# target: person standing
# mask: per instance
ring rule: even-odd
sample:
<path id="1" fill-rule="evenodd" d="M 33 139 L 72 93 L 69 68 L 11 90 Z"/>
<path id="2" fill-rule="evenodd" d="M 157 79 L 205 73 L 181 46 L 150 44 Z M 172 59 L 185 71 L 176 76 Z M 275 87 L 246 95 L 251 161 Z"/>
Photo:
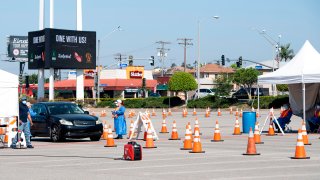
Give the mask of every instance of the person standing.
<path id="1" fill-rule="evenodd" d="M 123 135 L 126 135 L 127 127 L 126 127 L 125 110 L 126 110 L 122 103 L 122 100 L 118 99 L 115 103 L 117 107 L 116 108 L 112 113 L 114 120 L 114 125 L 117 136 L 115 139 L 123 139 Z"/>
<path id="2" fill-rule="evenodd" d="M 19 104 L 19 130 L 20 130 L 24 133 L 26 141 L 27 147 L 28 148 L 34 148 L 31 143 L 30 138 L 31 135 L 29 126 L 28 125 L 28 119 L 32 127 L 33 125 L 32 119 L 30 115 L 28 106 L 27 105 L 26 97 L 22 97 L 21 100 L 21 101 Z M 16 144 L 18 140 L 17 137 L 19 136 L 16 136 L 13 141 L 11 145 L 11 148 L 16 149 Z"/>

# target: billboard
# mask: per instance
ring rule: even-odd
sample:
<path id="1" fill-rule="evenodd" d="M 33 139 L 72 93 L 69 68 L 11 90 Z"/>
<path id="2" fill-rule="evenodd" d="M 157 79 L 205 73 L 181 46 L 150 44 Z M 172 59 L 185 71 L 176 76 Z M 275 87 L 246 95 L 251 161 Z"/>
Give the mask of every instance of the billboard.
<path id="1" fill-rule="evenodd" d="M 28 36 L 9 36 L 8 39 L 8 57 L 13 58 L 18 61 L 27 61 L 28 59 Z"/>
<path id="2" fill-rule="evenodd" d="M 90 31 L 76 31 L 72 30 L 52 29 L 47 28 L 41 31 L 29 32 L 28 36 L 29 42 L 29 69 L 47 68 L 64 69 L 96 69 L 96 32 Z"/>
<path id="3" fill-rule="evenodd" d="M 126 70 L 127 79 L 142 79 L 144 76 L 144 67 L 138 66 L 129 66 L 131 67 L 127 67 Z"/>

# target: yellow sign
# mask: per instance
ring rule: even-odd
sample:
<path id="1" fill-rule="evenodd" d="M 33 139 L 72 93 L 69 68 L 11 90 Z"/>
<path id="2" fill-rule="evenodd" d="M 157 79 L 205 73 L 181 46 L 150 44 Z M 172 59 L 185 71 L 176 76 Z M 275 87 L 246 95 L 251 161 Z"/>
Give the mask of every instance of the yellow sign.
<path id="1" fill-rule="evenodd" d="M 144 76 L 144 67 L 136 66 L 130 66 L 126 68 L 127 79 L 142 79 Z"/>

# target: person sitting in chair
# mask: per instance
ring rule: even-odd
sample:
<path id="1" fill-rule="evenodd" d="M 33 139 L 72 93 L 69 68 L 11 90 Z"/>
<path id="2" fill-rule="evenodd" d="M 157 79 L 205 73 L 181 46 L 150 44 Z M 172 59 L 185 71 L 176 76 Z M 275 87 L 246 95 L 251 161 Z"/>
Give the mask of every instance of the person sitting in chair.
<path id="1" fill-rule="evenodd" d="M 285 130 L 285 126 L 291 122 L 292 111 L 289 105 L 288 104 L 284 104 L 283 106 L 283 110 L 279 118 L 277 119 L 279 124 L 283 131 Z M 274 121 L 275 126 L 278 130 L 279 133 L 280 129 L 274 119 L 273 123 Z"/>
<path id="2" fill-rule="evenodd" d="M 310 131 L 311 132 L 313 132 L 319 128 L 320 124 L 320 104 L 317 104 L 315 108 L 315 110 L 314 114 L 312 118 L 308 120 Z"/>

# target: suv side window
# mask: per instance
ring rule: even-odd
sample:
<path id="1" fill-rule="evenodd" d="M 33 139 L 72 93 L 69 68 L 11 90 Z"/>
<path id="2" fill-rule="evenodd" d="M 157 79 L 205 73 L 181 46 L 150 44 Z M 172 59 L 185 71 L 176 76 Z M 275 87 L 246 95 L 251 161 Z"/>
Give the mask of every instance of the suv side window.
<path id="1" fill-rule="evenodd" d="M 37 114 L 39 114 L 40 108 L 39 110 L 39 105 L 32 105 L 32 107 L 31 107 L 33 111 Z"/>
<path id="2" fill-rule="evenodd" d="M 42 114 L 47 114 L 47 111 L 44 105 L 39 105 L 39 113 L 37 114 L 44 113 Z"/>
<path id="3" fill-rule="evenodd" d="M 200 93 L 205 93 L 206 91 L 206 89 L 200 89 Z"/>

